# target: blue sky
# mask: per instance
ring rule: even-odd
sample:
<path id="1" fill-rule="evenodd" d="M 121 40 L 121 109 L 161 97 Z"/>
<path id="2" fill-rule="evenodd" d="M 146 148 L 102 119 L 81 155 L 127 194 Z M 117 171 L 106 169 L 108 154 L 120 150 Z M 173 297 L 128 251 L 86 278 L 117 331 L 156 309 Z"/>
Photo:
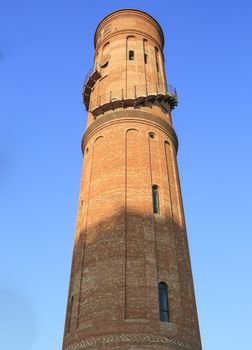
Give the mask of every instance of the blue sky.
<path id="1" fill-rule="evenodd" d="M 27 350 L 61 349 L 73 243 L 82 160 L 80 144 L 86 121 L 81 95 L 84 76 L 93 63 L 93 37 L 97 24 L 109 12 L 122 8 L 136 8 L 146 11 L 156 18 L 164 29 L 167 80 L 178 89 L 179 105 L 172 116 L 180 144 L 178 158 L 201 332 L 204 350 L 224 350 L 250 349 L 252 302 L 251 259 L 251 190 L 252 168 L 251 156 L 252 142 L 251 135 L 252 35 L 252 4 L 249 0 L 231 1 L 167 1 L 163 0 L 149 1 L 86 1 L 10 0 L 1 3 L 0 10 L 0 231 L 1 235 L 0 256 L 0 348 Z"/>

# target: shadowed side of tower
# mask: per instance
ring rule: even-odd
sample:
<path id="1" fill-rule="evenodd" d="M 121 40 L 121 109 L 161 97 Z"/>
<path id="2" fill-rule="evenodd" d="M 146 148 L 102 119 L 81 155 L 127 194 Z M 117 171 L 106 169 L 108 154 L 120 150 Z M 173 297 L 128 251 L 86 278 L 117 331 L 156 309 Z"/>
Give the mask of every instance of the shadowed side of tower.
<path id="1" fill-rule="evenodd" d="M 183 209 L 176 159 L 177 137 L 172 126 L 171 111 L 177 104 L 176 90 L 167 84 L 164 69 L 163 47 L 164 39 L 161 27 L 151 16 L 139 10 L 120 10 L 109 15 L 100 23 L 95 34 L 95 53 L 94 66 L 84 83 L 83 100 L 88 112 L 88 123 L 82 142 L 84 161 L 81 184 L 71 274 L 63 346 L 63 350 L 88 349 L 135 349 L 200 350 L 201 346 Z"/>

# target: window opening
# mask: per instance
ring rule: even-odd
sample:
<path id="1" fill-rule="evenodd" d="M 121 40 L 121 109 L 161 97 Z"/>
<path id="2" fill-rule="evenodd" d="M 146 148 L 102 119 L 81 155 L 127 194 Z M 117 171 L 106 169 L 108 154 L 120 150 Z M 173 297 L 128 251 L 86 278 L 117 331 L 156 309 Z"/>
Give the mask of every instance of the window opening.
<path id="1" fill-rule="evenodd" d="M 159 285 L 159 301 L 160 317 L 160 321 L 167 322 L 169 322 L 168 303 L 168 298 L 167 287 L 166 283 L 162 282 L 160 282 Z"/>
<path id="2" fill-rule="evenodd" d="M 156 62 L 157 72 L 159 72 L 159 68 L 158 55 L 158 50 L 155 46 L 155 54 Z"/>
<path id="3" fill-rule="evenodd" d="M 144 63 L 147 64 L 148 62 L 148 56 L 145 52 L 144 57 Z"/>
<path id="4" fill-rule="evenodd" d="M 132 61 L 134 60 L 134 52 L 135 51 L 131 50 L 129 52 L 129 60 Z"/>
<path id="5" fill-rule="evenodd" d="M 159 202 L 159 198 L 158 187 L 157 185 L 153 185 L 152 188 L 153 205 L 153 210 L 154 214 L 160 214 Z"/>

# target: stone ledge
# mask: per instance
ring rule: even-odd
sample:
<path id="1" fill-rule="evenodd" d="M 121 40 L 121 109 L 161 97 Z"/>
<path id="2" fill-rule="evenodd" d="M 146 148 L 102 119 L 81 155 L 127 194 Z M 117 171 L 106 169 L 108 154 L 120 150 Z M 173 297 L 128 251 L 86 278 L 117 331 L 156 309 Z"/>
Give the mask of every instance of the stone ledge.
<path id="1" fill-rule="evenodd" d="M 167 344 L 174 345 L 183 349 L 192 350 L 199 350 L 195 348 L 190 344 L 179 340 L 178 339 L 161 336 L 155 335 L 146 335 L 142 334 L 130 335 L 123 334 L 125 335 L 114 335 L 94 338 L 90 338 L 82 341 L 78 343 L 73 344 L 67 347 L 65 350 L 75 350 L 96 347 L 100 345 L 113 344 L 117 345 L 118 344 L 126 344 L 131 343 L 132 345 L 137 344 L 151 345 L 152 344 Z"/>
<path id="2" fill-rule="evenodd" d="M 166 133 L 174 145 L 176 152 L 178 148 L 178 141 L 177 136 L 174 130 L 170 124 L 161 118 L 153 114 L 147 112 L 131 111 L 123 111 L 104 115 L 99 118 L 92 123 L 86 130 L 83 136 L 82 141 L 82 149 L 83 155 L 86 146 L 89 140 L 95 133 L 99 131 L 103 128 L 113 124 L 116 124 L 124 122 L 130 122 L 148 124 L 157 127 Z"/>

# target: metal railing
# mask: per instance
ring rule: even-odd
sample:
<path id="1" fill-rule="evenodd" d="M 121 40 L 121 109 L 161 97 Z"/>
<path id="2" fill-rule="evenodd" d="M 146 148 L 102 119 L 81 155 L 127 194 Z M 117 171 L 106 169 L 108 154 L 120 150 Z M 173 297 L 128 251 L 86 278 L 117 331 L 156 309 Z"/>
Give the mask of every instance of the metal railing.
<path id="1" fill-rule="evenodd" d="M 85 86 L 90 77 L 93 73 L 94 71 L 93 67 L 91 67 L 88 71 L 84 79 L 84 82 L 83 86 Z"/>
<path id="2" fill-rule="evenodd" d="M 136 85 L 132 86 L 128 88 L 123 88 L 118 90 L 107 92 L 106 94 L 100 95 L 90 101 L 89 110 L 92 111 L 97 108 L 107 103 L 112 103 L 116 101 L 135 100 L 143 98 L 143 100 L 148 99 L 161 97 L 162 98 L 168 98 L 172 104 L 172 107 L 176 106 L 177 102 L 177 92 L 175 88 L 171 85 L 163 84 L 150 84 L 146 83 L 148 84 Z"/>

